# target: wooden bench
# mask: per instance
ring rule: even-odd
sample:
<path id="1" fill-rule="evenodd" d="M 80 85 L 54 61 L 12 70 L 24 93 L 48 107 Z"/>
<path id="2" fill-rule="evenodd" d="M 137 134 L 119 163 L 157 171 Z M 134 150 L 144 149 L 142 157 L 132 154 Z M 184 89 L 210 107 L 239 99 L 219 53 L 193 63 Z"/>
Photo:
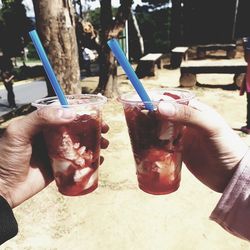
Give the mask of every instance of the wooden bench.
<path id="1" fill-rule="evenodd" d="M 161 59 L 163 54 L 161 53 L 150 53 L 140 58 L 137 67 L 135 71 L 138 77 L 141 78 L 145 77 L 146 76 L 156 76 L 156 65 L 158 69 L 161 69 Z"/>
<path id="2" fill-rule="evenodd" d="M 247 68 L 247 64 L 244 59 L 245 58 L 242 58 L 238 59 L 233 59 L 227 60 L 229 59 L 211 60 L 191 60 L 182 62 L 180 69 L 181 73 L 180 80 L 180 85 L 184 87 L 191 87 L 195 85 L 197 81 L 196 76 L 196 74 L 213 73 L 225 73 L 234 74 L 234 83 L 238 86 L 240 86 L 242 82 L 243 78 L 242 79 L 242 74 L 245 74 Z"/>
<path id="3" fill-rule="evenodd" d="M 197 48 L 197 57 L 198 59 L 202 59 L 205 58 L 206 54 L 206 51 L 219 50 L 225 50 L 226 52 L 226 57 L 229 59 L 234 58 L 236 54 L 236 44 L 208 44 L 206 45 L 198 45 Z"/>
<path id="4" fill-rule="evenodd" d="M 182 60 L 188 60 L 188 56 L 187 52 L 189 48 L 187 47 L 176 47 L 171 50 L 171 59 L 170 57 L 171 62 L 171 66 L 172 68 L 176 68 L 180 67 Z"/>

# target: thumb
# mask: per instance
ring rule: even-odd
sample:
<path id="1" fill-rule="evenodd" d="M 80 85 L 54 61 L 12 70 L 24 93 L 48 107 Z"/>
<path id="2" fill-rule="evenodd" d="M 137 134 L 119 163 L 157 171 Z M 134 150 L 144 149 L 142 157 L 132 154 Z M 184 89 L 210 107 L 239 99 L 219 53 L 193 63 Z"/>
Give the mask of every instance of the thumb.
<path id="1" fill-rule="evenodd" d="M 159 111 L 163 119 L 165 119 L 169 121 L 177 122 L 181 123 L 185 125 L 199 127 L 205 129 L 210 130 L 216 127 L 223 126 L 225 126 L 225 123 L 221 117 L 218 113 L 208 106 L 204 104 L 197 101 L 193 101 L 195 102 L 190 102 L 189 105 L 179 104 L 181 103 L 167 102 L 160 102 L 159 107 Z"/>
<path id="2" fill-rule="evenodd" d="M 6 131 L 7 135 L 16 137 L 26 141 L 26 140 L 30 140 L 34 135 L 41 131 L 44 126 L 49 125 L 54 125 L 65 124 L 70 122 L 73 121 L 76 116 L 76 114 L 74 110 L 69 108 L 60 108 L 44 107 L 46 108 L 39 109 L 22 118 L 17 120 L 13 120 L 8 126 Z"/>

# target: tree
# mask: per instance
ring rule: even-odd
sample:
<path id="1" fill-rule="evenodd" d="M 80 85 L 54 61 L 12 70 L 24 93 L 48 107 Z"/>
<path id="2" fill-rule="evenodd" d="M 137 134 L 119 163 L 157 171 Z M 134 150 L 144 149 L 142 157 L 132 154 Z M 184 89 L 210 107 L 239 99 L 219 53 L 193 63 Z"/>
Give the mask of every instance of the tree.
<path id="1" fill-rule="evenodd" d="M 81 93 L 79 64 L 78 59 L 78 50 L 76 38 L 74 10 L 70 0 L 33 0 L 33 3 L 35 12 L 37 29 L 51 63 L 59 81 L 66 95 L 69 94 Z M 54 93 L 49 83 L 48 88 L 49 96 L 54 95 Z"/>
<path id="2" fill-rule="evenodd" d="M 170 37 L 171 43 L 171 47 L 179 46 L 183 45 L 182 25 L 182 0 L 173 0 L 172 3 L 171 22 L 171 29 L 170 33 L 171 39 Z"/>
<path id="3" fill-rule="evenodd" d="M 239 0 L 238 12 L 236 18 L 236 27 L 235 38 L 249 37 L 250 35 L 250 26 L 248 25 L 246 25 L 248 21 L 246 20 L 248 20 L 250 5 L 250 1 L 244 0 Z"/>
<path id="4" fill-rule="evenodd" d="M 138 62 L 141 57 L 143 56 L 144 52 L 144 41 L 141 31 L 135 14 L 132 10 L 131 14 L 131 18 L 130 18 L 128 23 L 129 37 L 129 54 L 130 60 L 132 59 L 137 62 Z"/>
<path id="5" fill-rule="evenodd" d="M 171 9 L 166 6 L 163 8 L 157 8 L 153 11 L 148 11 L 148 9 L 143 7 L 144 8 L 136 8 L 136 15 L 140 27 L 140 31 L 143 38 L 144 44 L 144 54 L 151 53 L 167 53 L 170 48 L 170 26 L 171 22 L 170 17 L 171 13 Z M 130 55 L 132 49 L 135 50 L 133 43 L 130 47 Z M 131 36 L 129 40 L 131 42 Z M 131 29 L 128 31 L 131 32 Z"/>
<path id="6" fill-rule="evenodd" d="M 26 17 L 26 10 L 23 4 L 22 5 L 22 0 L 3 0 L 2 3 L 3 5 L 0 11 L 0 47 L 4 55 L 8 57 L 12 57 L 21 56 L 25 45 L 27 44 L 28 38 L 28 30 L 31 25 L 31 20 Z"/>
<path id="7" fill-rule="evenodd" d="M 107 45 L 107 41 L 112 38 L 118 38 L 119 34 L 123 30 L 125 26 L 125 22 L 129 17 L 131 12 L 132 0 L 125 0 L 121 1 L 120 7 L 119 7 L 115 18 L 113 18 L 111 0 L 100 0 L 101 7 L 100 18 L 101 31 L 100 36 L 100 55 L 99 59 L 100 65 L 100 73 L 99 82 L 97 87 L 95 91 L 97 93 L 101 93 L 108 97 L 112 97 L 118 93 L 117 78 L 117 66 L 116 61 L 112 53 Z"/>
<path id="8" fill-rule="evenodd" d="M 82 18 L 83 16 L 83 8 L 81 0 L 73 0 L 73 4 L 75 9 L 79 9 L 79 17 Z"/>
<path id="9" fill-rule="evenodd" d="M 147 5 L 142 7 L 143 8 L 148 11 L 154 11 L 158 9 L 158 10 L 165 7 L 166 6 L 168 6 L 170 2 L 172 2 L 176 0 L 169 1 L 171 0 L 142 0 L 142 3 L 147 3 Z M 139 7 L 138 7 L 139 9 L 141 8 Z"/>

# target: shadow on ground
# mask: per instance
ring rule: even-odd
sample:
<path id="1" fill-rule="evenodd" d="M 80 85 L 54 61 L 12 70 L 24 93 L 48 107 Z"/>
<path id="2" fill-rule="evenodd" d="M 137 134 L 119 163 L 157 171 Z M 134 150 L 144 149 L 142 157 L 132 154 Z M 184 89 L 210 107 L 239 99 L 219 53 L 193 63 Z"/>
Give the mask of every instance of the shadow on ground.
<path id="1" fill-rule="evenodd" d="M 209 88 L 214 89 L 219 88 L 223 90 L 231 90 L 229 91 L 235 90 L 239 90 L 239 88 L 235 83 L 225 84 L 205 84 L 197 82 L 196 85 L 198 87 Z"/>
<path id="2" fill-rule="evenodd" d="M 16 109 L 12 110 L 9 112 L 5 114 L 0 117 L 0 127 L 1 125 L 1 124 L 13 118 L 20 116 L 25 115 L 35 110 L 35 108 L 30 104 L 25 104 L 21 106 Z M 1 127 L 0 129 L 1 131 Z"/>

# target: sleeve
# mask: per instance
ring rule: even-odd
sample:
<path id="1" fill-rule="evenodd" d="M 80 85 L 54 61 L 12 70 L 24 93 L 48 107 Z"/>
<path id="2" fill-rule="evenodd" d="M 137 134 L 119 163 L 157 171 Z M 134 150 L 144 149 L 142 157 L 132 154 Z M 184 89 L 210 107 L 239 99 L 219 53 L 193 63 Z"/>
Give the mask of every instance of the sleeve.
<path id="1" fill-rule="evenodd" d="M 250 153 L 249 149 L 247 153 L 243 158 L 230 182 L 223 193 L 218 203 L 210 216 L 210 219 L 216 222 L 226 230 L 236 236 L 246 240 L 250 241 Z"/>
<path id="2" fill-rule="evenodd" d="M 17 222 L 14 216 L 12 209 L 4 198 L 0 196 L 0 245 L 2 244 L 13 237 L 17 235 L 18 231 L 18 227 Z"/>

